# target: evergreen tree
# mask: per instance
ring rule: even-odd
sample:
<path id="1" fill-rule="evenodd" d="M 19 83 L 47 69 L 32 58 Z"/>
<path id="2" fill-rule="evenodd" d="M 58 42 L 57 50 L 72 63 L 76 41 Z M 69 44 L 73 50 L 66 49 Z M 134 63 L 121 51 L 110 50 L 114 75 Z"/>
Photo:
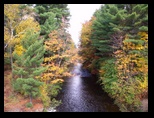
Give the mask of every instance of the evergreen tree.
<path id="1" fill-rule="evenodd" d="M 39 18 L 38 22 L 40 23 L 41 27 L 41 35 L 45 35 L 45 38 L 48 38 L 48 35 L 51 31 L 56 30 L 58 29 L 56 28 L 60 28 L 60 24 L 62 23 L 61 20 L 63 16 L 64 18 L 67 22 L 68 24 L 70 13 L 68 7 L 67 9 L 67 4 L 35 4 L 35 9 L 38 14 L 39 14 Z"/>
<path id="2" fill-rule="evenodd" d="M 42 14 L 39 16 L 44 17 L 48 16 L 48 17 L 43 25 L 41 25 L 41 33 L 46 35 L 44 36 L 47 37 L 50 32 L 58 28 L 56 19 L 55 18 L 55 14 L 51 12 L 47 12 L 47 13 Z"/>
<path id="3" fill-rule="evenodd" d="M 92 64 L 95 59 L 95 67 L 97 67 L 99 74 L 99 83 L 103 84 L 103 88 L 111 97 L 115 99 L 115 102 L 119 107 L 121 111 L 138 111 L 140 108 L 140 100 L 142 95 L 147 95 L 148 87 L 148 5 L 146 4 L 106 4 L 94 13 L 94 15 L 96 18 L 92 25 L 92 29 L 91 36 L 87 38 L 91 39 L 91 45 L 95 47 L 96 51 L 95 50 L 95 55 L 100 57 L 99 58 L 90 60 Z M 89 41 L 81 41 L 81 48 L 84 44 L 85 48 L 90 48 L 85 45 Z M 84 58 L 88 58 L 89 55 L 83 55 Z M 88 36 L 88 33 L 85 33 L 85 36 Z"/>
<path id="4" fill-rule="evenodd" d="M 102 6 L 100 10 L 98 12 L 97 10 L 96 19 L 92 27 L 92 34 L 91 39 L 93 43 L 94 47 L 98 48 L 97 49 L 96 55 L 100 55 L 104 57 L 107 57 L 111 55 L 114 50 L 115 47 L 116 49 L 119 45 L 117 46 L 112 45 L 115 44 L 115 39 L 113 39 L 113 35 L 117 33 L 121 33 L 121 30 L 122 26 L 118 24 L 122 22 L 125 18 L 125 17 L 124 13 L 126 11 L 122 9 L 118 9 L 118 7 L 116 5 L 112 4 L 113 5 L 109 4 L 111 5 L 106 5 Z M 121 39 L 116 39 L 119 40 Z"/>
<path id="5" fill-rule="evenodd" d="M 30 100 L 31 105 L 32 103 L 32 98 L 36 97 L 40 95 L 39 88 L 43 83 L 33 78 L 28 78 L 24 79 L 22 78 L 18 78 L 15 83 L 14 86 L 16 91 L 18 91 L 22 93 L 24 93 L 25 96 L 29 96 Z"/>
<path id="6" fill-rule="evenodd" d="M 13 72 L 18 75 L 20 75 L 20 78 L 17 78 L 14 85 L 15 85 L 15 90 L 16 90 L 22 93 L 27 96 L 28 94 L 30 98 L 30 103 L 32 97 L 35 97 L 39 95 L 39 91 L 38 87 L 42 84 L 41 83 L 38 79 L 42 72 L 44 72 L 46 68 L 41 66 L 42 61 L 43 63 L 44 58 L 43 56 L 45 52 L 45 49 L 43 45 L 43 39 L 39 39 L 38 41 L 39 34 L 37 32 L 36 34 L 32 31 L 28 31 L 25 37 L 21 42 L 24 49 L 24 50 L 23 54 L 19 56 L 18 54 L 14 53 L 14 57 L 16 60 L 14 64 L 14 70 Z"/>

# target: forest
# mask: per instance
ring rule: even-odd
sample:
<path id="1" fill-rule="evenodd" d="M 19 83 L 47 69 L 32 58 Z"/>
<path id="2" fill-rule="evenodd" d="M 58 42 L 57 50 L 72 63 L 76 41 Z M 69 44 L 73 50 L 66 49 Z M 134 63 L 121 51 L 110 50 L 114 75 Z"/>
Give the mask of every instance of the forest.
<path id="1" fill-rule="evenodd" d="M 67 4 L 4 4 L 4 111 L 7 112 L 11 111 L 16 112 L 22 111 L 23 112 L 30 111 L 34 112 L 38 111 L 42 111 L 46 112 L 49 106 L 56 107 L 63 103 L 55 98 L 60 92 L 65 79 L 73 76 L 71 72 L 74 65 L 79 62 L 82 63 L 83 68 L 88 70 L 93 75 L 97 77 L 97 83 L 102 87 L 102 91 L 104 91 L 114 100 L 114 104 L 118 106 L 121 112 L 141 112 L 141 100 L 144 98 L 148 98 L 148 4 L 103 4 L 99 9 L 95 11 L 91 19 L 82 24 L 82 28 L 80 34 L 80 42 L 78 46 L 76 46 L 68 31 L 69 25 L 70 27 L 69 21 L 71 17 Z M 21 109 L 23 110 L 17 110 L 17 107 Z"/>
<path id="2" fill-rule="evenodd" d="M 117 104 L 121 111 L 125 112 L 128 111 L 140 111 L 141 99 L 148 96 L 148 5 L 146 4 L 104 4 L 99 10 L 95 11 L 92 18 L 88 21 L 83 24 L 81 32 L 80 48 L 79 52 L 83 59 L 83 66 L 88 69 L 91 73 L 95 74 L 99 77 L 98 81 L 102 87 L 103 90 L 107 92 L 110 97 L 114 99 L 115 104 Z"/>

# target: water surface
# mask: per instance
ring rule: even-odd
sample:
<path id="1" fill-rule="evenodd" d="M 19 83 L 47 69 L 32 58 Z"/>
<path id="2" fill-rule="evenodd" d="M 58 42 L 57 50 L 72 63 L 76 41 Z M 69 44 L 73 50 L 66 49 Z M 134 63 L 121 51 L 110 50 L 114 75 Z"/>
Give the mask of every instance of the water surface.
<path id="1" fill-rule="evenodd" d="M 74 68 L 72 72 L 72 73 L 76 74 L 73 77 L 65 79 L 65 81 L 63 85 L 61 93 L 57 96 L 57 99 L 62 101 L 62 103 L 61 105 L 57 107 L 56 111 L 59 112 L 119 112 L 119 108 L 115 105 L 114 104 L 112 99 L 101 89 L 100 85 L 96 84 L 96 78 L 92 76 L 88 76 L 90 75 L 88 72 L 81 68 L 81 64 L 79 62 Z"/>

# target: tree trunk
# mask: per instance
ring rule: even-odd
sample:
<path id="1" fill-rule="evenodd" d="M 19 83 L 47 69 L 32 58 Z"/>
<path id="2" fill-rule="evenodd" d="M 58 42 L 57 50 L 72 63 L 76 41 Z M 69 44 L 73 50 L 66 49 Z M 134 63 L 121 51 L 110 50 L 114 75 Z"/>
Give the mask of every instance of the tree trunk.
<path id="1" fill-rule="evenodd" d="M 31 93 L 29 97 L 30 98 L 30 102 L 32 105 L 32 98 Z"/>
<path id="2" fill-rule="evenodd" d="M 10 46 L 10 58 L 11 64 L 12 76 L 11 78 L 13 79 L 13 63 L 12 52 L 12 48 Z"/>
<path id="3" fill-rule="evenodd" d="M 59 68 L 61 66 L 62 58 L 61 58 L 59 62 Z"/>
<path id="4" fill-rule="evenodd" d="M 12 51 L 11 44 L 10 47 L 10 55 L 11 63 L 12 75 L 12 80 L 13 78 L 13 64 Z M 12 42 L 13 37 L 13 33 L 12 22 L 10 22 L 11 33 L 11 37 L 10 39 Z"/>

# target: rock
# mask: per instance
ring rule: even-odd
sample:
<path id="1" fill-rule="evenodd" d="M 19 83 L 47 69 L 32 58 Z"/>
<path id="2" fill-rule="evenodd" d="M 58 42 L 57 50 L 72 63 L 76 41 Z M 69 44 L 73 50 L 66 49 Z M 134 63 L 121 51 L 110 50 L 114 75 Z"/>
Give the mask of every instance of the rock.
<path id="1" fill-rule="evenodd" d="M 47 112 L 56 112 L 56 109 L 52 107 L 51 106 L 48 110 L 47 108 Z"/>

